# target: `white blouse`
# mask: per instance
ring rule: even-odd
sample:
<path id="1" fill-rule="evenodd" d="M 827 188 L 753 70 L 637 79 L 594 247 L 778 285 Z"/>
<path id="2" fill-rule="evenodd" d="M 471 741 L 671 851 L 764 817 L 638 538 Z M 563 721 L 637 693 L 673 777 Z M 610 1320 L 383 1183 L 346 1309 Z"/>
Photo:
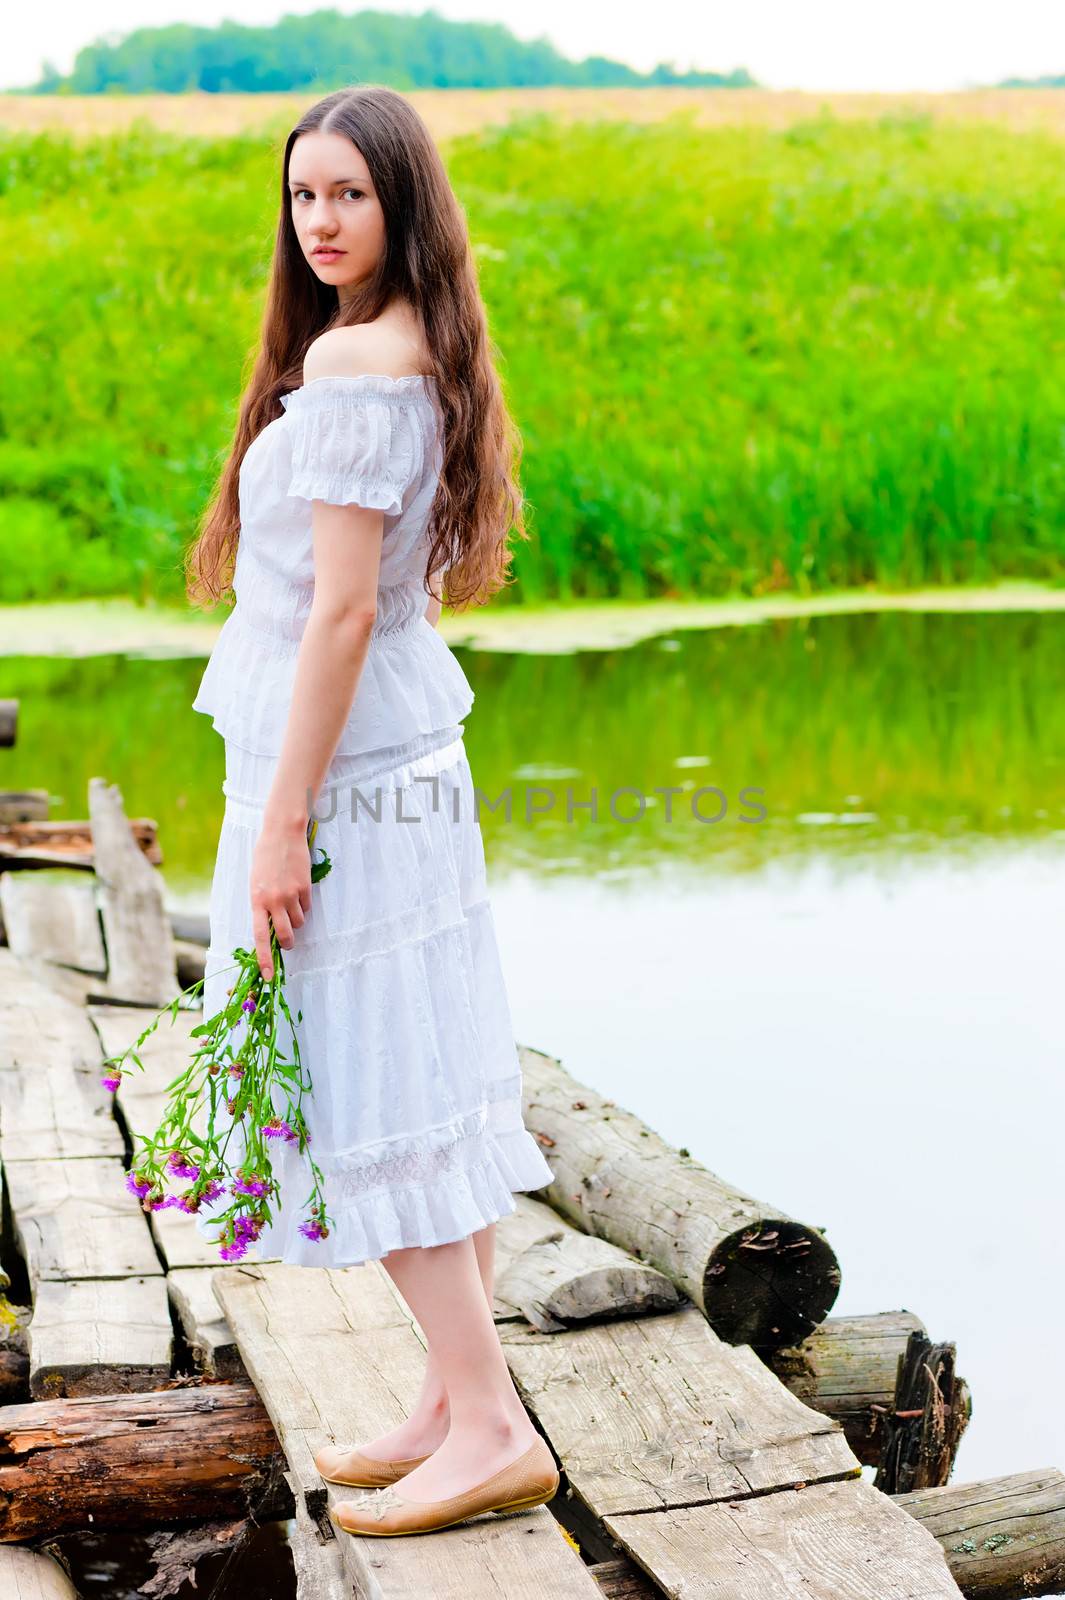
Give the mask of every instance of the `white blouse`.
<path id="1" fill-rule="evenodd" d="M 427 521 L 442 466 L 442 425 L 434 378 L 423 375 L 400 376 L 319 377 L 282 397 L 283 415 L 264 426 L 244 455 L 239 478 L 240 531 L 233 582 L 237 602 L 219 633 L 191 707 L 212 717 L 214 727 L 228 741 L 256 754 L 277 755 L 284 737 L 300 641 L 314 597 L 312 500 L 359 505 L 385 512 L 375 623 L 355 698 L 335 752 L 340 757 L 395 746 L 462 722 L 473 704 L 474 692 L 455 656 L 424 614 L 429 601 L 423 582 L 429 551 Z"/>

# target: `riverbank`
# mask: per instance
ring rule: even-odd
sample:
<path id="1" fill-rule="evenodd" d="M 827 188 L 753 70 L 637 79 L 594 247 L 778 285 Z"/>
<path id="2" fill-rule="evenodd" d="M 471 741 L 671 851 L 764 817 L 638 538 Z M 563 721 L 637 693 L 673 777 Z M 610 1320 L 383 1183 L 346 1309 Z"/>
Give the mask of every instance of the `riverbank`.
<path id="1" fill-rule="evenodd" d="M 888 611 L 969 613 L 1065 610 L 1065 588 L 1010 580 L 996 585 L 889 593 L 868 589 L 802 597 L 791 594 L 684 601 L 615 602 L 599 601 L 537 607 L 494 605 L 442 618 L 438 627 L 449 645 L 496 652 L 556 654 L 624 648 L 642 640 L 686 630 L 751 625 L 779 619 Z M 121 599 L 0 606 L 0 657 L 16 655 L 71 657 L 117 654 L 166 658 L 208 656 L 226 614 L 220 610 L 215 617 L 183 609 L 140 605 Z"/>

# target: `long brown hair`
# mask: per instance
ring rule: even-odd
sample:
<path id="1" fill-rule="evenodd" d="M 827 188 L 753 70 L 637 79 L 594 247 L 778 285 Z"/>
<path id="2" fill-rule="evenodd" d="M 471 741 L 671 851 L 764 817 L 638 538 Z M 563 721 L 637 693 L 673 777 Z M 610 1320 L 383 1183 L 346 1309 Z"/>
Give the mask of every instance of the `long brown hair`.
<path id="1" fill-rule="evenodd" d="M 281 207 L 260 340 L 230 451 L 185 561 L 187 595 L 194 602 L 216 602 L 230 592 L 239 531 L 239 470 L 247 448 L 265 425 L 283 413 L 279 396 L 302 385 L 304 355 L 312 341 L 326 329 L 372 321 L 399 295 L 421 315 L 444 422 L 443 467 L 429 516 L 426 575 L 446 568 L 444 599 L 454 610 L 483 601 L 508 582 L 510 532 L 527 539 L 517 476 L 522 440 L 507 410 L 497 374 L 465 218 L 428 128 L 408 99 L 386 87 L 369 84 L 335 91 L 308 108 L 287 138 L 281 176 Z M 319 281 L 303 255 L 291 218 L 288 184 L 291 150 L 298 136 L 315 130 L 348 135 L 365 160 L 384 213 L 386 244 L 376 269 L 342 308 L 335 288 Z"/>

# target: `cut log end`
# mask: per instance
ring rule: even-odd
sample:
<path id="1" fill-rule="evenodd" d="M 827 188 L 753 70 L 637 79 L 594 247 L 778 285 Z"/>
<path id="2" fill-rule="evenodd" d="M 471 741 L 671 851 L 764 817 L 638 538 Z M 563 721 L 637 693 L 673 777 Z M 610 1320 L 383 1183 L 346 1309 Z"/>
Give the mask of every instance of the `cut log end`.
<path id="1" fill-rule="evenodd" d="M 726 1237 L 710 1256 L 703 1279 L 705 1315 L 717 1334 L 729 1344 L 748 1344 L 763 1352 L 802 1341 L 825 1319 L 838 1294 L 841 1274 L 835 1255 L 826 1239 L 816 1230 L 792 1220 L 765 1218 Z"/>

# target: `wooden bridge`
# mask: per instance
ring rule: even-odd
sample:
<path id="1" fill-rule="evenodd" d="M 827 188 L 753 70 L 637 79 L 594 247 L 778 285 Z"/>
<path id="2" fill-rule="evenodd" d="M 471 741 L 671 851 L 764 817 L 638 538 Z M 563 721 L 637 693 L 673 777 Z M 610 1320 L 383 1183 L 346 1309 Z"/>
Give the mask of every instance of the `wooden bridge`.
<path id="1" fill-rule="evenodd" d="M 203 963 L 203 950 L 175 938 L 157 870 L 113 789 L 96 779 L 90 787 L 92 852 L 79 879 L 47 865 L 0 872 L 0 1148 L 5 1190 L 4 1266 L 28 1303 L 0 1354 L 0 1595 L 69 1598 L 71 1583 L 41 1547 L 89 1528 L 198 1530 L 225 1527 L 238 1540 L 255 1521 L 289 1517 L 300 1600 L 436 1600 L 682 1597 L 690 1600 L 929 1600 L 942 1596 L 1029 1596 L 1065 1588 L 1065 1477 L 1053 1468 L 966 1487 L 946 1483 L 970 1406 L 950 1345 L 933 1344 L 910 1312 L 832 1319 L 839 1269 L 823 1234 L 733 1188 L 537 1051 L 522 1049 L 526 1120 L 551 1163 L 555 1182 L 498 1224 L 495 1318 L 518 1393 L 559 1461 L 561 1488 L 551 1504 L 414 1538 L 364 1540 L 337 1533 L 327 1515 L 331 1493 L 312 1465 L 322 1443 L 371 1437 L 398 1424 L 421 1382 L 422 1335 L 380 1263 L 338 1271 L 259 1263 L 224 1268 L 188 1218 L 172 1210 L 147 1215 L 123 1185 L 129 1129 L 155 1126 L 166 1085 L 188 1058 L 195 1013 L 182 1011 L 148 1041 L 145 1074 L 127 1077 L 116 1100 L 99 1084 L 101 1059 L 124 1048 Z"/>

